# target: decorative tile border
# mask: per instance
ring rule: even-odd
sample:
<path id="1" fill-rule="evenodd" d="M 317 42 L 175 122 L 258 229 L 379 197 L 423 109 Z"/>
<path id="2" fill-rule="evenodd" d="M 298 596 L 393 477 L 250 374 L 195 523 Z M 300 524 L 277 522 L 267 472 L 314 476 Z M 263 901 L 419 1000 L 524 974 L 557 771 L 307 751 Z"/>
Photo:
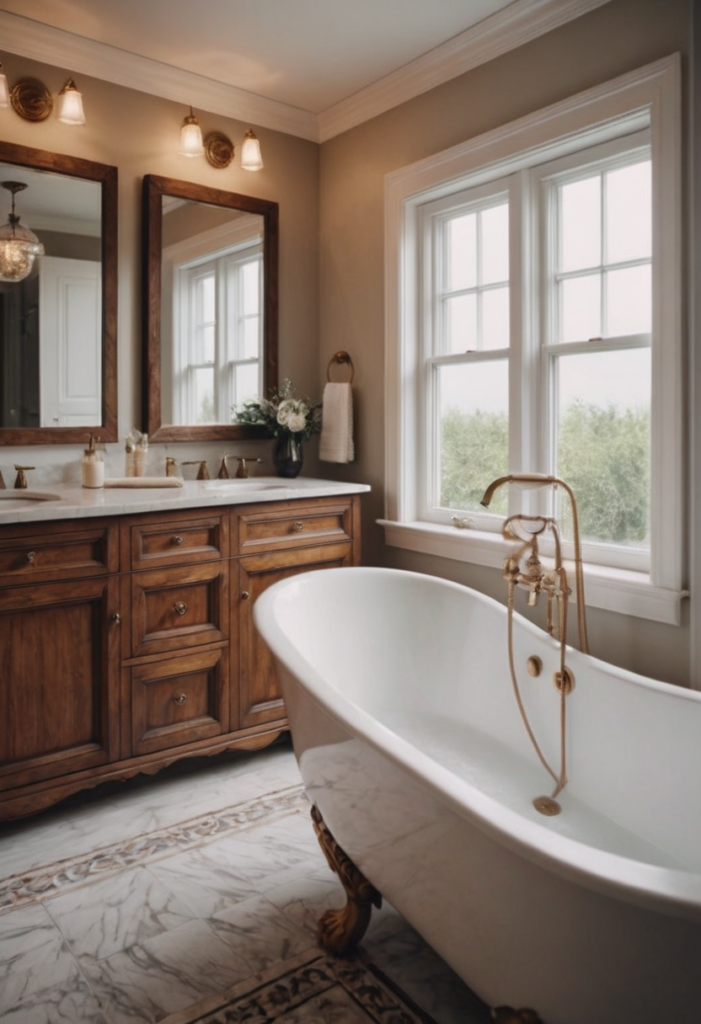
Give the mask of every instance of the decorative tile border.
<path id="1" fill-rule="evenodd" d="M 0 880 L 0 913 L 43 900 L 71 888 L 83 885 L 97 877 L 119 872 L 159 857 L 199 846 L 229 833 L 245 829 L 263 818 L 275 818 L 298 811 L 308 813 L 310 805 L 301 785 L 295 785 L 216 812 L 210 812 L 174 825 L 106 846 L 88 853 L 16 874 Z"/>
<path id="2" fill-rule="evenodd" d="M 160 1024 L 270 1024 L 281 1022 L 318 1024 L 322 1020 L 348 1019 L 349 1010 L 355 1022 L 359 1009 L 369 1024 L 437 1024 L 360 952 L 342 959 L 307 951 L 293 959 L 255 976 L 219 995 L 206 998 L 188 1009 L 165 1018 Z M 470 1019 L 464 1024 L 482 1024 L 484 1017 Z"/>

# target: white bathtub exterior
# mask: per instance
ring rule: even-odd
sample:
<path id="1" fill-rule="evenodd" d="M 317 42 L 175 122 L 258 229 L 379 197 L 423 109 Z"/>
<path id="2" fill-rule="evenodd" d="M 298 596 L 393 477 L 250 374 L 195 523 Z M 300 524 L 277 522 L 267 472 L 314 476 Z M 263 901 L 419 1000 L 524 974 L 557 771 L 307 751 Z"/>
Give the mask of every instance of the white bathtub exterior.
<path id="1" fill-rule="evenodd" d="M 546 819 L 533 809 L 532 798 L 552 792 L 553 784 L 532 750 L 515 706 L 508 669 L 506 611 L 499 603 L 449 581 L 396 570 L 351 568 L 320 570 L 277 583 L 258 599 L 254 611 L 256 624 L 274 654 L 281 677 L 297 757 L 305 786 L 335 838 L 366 876 L 489 1005 L 533 1006 L 547 1024 L 696 1024 L 701 1020 L 701 694 L 645 679 L 572 651 L 567 656 L 577 684 L 568 701 L 568 785 L 561 795 L 562 815 Z M 548 636 L 519 617 L 515 637 L 516 666 L 531 722 L 550 762 L 558 764 L 559 697 L 551 679 L 559 664 L 559 648 Z M 525 672 L 528 655 L 540 656 L 545 671 L 535 680 Z"/>

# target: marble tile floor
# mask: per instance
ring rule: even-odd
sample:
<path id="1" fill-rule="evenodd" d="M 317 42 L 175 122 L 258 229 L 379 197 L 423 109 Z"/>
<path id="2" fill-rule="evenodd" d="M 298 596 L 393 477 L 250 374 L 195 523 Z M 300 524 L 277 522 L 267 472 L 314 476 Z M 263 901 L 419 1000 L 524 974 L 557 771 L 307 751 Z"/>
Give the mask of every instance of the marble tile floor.
<path id="1" fill-rule="evenodd" d="M 152 1024 L 315 947 L 315 921 L 327 906 L 342 906 L 345 897 L 316 842 L 291 747 L 284 743 L 264 751 L 181 762 L 153 777 L 144 776 L 77 795 L 41 815 L 0 825 L 0 1022 L 8 1024 Z M 362 946 L 380 969 L 439 1024 L 484 1024 L 484 1006 L 387 903 L 374 917 Z"/>

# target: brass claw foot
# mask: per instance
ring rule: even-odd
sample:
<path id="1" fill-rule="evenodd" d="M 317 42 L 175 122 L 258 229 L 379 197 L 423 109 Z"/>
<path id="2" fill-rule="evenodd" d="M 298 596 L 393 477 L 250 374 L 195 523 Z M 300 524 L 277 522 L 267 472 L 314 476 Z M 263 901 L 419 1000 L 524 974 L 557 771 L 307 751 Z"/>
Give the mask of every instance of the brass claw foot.
<path id="1" fill-rule="evenodd" d="M 337 843 L 325 824 L 316 806 L 312 806 L 311 812 L 315 833 L 330 867 L 338 876 L 346 893 L 347 903 L 342 909 L 326 911 L 319 920 L 317 937 L 322 948 L 333 955 L 343 955 L 355 946 L 362 938 L 370 922 L 372 906 L 380 907 L 382 899 L 380 894 L 363 875 Z"/>

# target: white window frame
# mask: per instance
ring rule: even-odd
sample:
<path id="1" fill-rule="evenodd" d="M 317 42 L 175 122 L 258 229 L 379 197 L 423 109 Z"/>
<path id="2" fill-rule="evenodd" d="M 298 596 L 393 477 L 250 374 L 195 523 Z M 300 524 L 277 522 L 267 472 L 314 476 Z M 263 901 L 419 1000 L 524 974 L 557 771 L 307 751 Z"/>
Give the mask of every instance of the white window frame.
<path id="1" fill-rule="evenodd" d="M 423 204 L 620 137 L 649 128 L 653 169 L 653 267 L 651 495 L 651 559 L 649 572 L 586 565 L 586 599 L 592 606 L 679 625 L 684 591 L 682 381 L 681 59 L 675 54 L 386 176 L 385 184 L 386 327 L 386 478 L 385 539 L 391 546 L 500 568 L 507 547 L 500 536 L 479 529 L 457 530 L 453 525 L 427 522 L 420 514 L 422 423 L 421 419 L 419 263 L 421 240 L 420 212 Z M 530 221 L 526 203 L 511 209 L 524 248 L 538 258 L 538 225 Z M 512 298 L 511 315 L 532 320 L 538 311 L 520 307 L 521 298 Z M 524 466 L 537 450 L 535 438 L 520 438 Z M 526 367 L 513 360 L 511 372 L 521 376 Z"/>

